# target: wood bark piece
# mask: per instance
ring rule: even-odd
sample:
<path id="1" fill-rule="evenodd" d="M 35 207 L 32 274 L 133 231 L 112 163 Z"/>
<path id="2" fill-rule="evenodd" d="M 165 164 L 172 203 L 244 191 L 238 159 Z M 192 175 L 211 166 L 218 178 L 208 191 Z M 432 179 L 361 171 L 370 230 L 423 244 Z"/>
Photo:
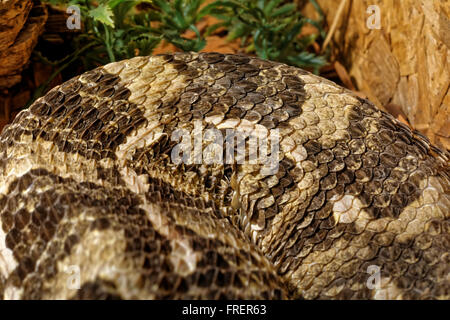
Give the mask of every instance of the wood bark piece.
<path id="1" fill-rule="evenodd" d="M 20 31 L 24 25 L 27 19 L 29 13 L 34 3 L 30 0 L 27 1 L 23 0 L 0 0 L 0 52 L 9 47 L 13 44 Z"/>
<path id="2" fill-rule="evenodd" d="M 450 77 L 450 1 L 434 0 L 404 0 L 400 1 L 388 0 L 352 0 L 347 2 L 332 38 L 333 55 L 343 63 L 359 90 L 365 92 L 372 101 L 382 108 L 391 103 L 399 105 L 413 127 L 428 136 L 432 142 L 450 150 L 450 95 L 449 91 Z M 317 0 L 325 14 L 328 25 L 332 25 L 337 10 L 342 0 Z M 370 5 L 376 5 L 380 10 L 380 29 L 370 29 L 366 22 L 373 13 L 367 11 Z M 307 15 L 313 16 L 315 12 L 309 4 L 303 9 Z"/>
<path id="3" fill-rule="evenodd" d="M 0 51 L 0 88 L 8 88 L 20 82 L 21 78 L 20 74 L 28 62 L 32 51 L 37 42 L 39 36 L 43 31 L 46 19 L 47 19 L 47 9 L 39 1 L 35 1 L 26 23 L 20 32 L 12 45 L 7 48 Z"/>

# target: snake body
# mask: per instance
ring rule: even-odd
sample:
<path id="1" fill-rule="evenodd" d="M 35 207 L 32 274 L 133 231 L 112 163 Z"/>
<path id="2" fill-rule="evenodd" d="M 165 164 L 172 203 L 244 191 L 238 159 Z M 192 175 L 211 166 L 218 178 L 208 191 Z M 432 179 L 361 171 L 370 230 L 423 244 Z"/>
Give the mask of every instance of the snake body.
<path id="1" fill-rule="evenodd" d="M 7 299 L 268 299 L 450 299 L 450 171 L 448 154 L 432 146 L 426 137 L 410 129 L 366 100 L 329 81 L 298 68 L 247 56 L 212 53 L 175 53 L 115 62 L 80 75 L 53 89 L 16 117 L 0 134 L 0 297 Z M 277 171 L 268 174 L 261 163 L 238 163 L 174 162 L 171 155 L 178 142 L 171 138 L 177 129 L 194 132 L 196 120 L 205 128 L 222 132 L 239 129 L 248 132 L 279 132 L 279 149 L 271 152 L 277 155 Z M 206 138 L 201 148 L 204 152 L 211 142 Z"/>

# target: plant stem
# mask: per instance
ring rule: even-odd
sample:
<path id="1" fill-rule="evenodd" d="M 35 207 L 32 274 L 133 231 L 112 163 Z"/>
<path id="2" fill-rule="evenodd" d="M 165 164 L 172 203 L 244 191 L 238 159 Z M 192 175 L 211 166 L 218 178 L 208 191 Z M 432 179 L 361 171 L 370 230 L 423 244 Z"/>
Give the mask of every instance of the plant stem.
<path id="1" fill-rule="evenodd" d="M 105 25 L 104 25 L 106 37 L 106 48 L 110 62 L 114 62 L 116 61 L 111 45 L 111 39 L 109 31 L 109 27 Z"/>

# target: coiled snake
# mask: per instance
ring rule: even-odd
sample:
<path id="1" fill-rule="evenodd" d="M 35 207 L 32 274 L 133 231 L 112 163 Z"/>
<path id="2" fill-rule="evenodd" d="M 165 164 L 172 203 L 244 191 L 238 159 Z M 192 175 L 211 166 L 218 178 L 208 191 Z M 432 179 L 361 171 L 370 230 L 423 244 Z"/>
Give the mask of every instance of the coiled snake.
<path id="1" fill-rule="evenodd" d="M 419 299 L 450 298 L 450 174 L 448 154 L 432 146 L 427 139 L 359 97 L 331 82 L 295 67 L 245 56 L 214 53 L 177 53 L 150 57 L 139 57 L 107 65 L 85 73 L 55 88 L 19 114 L 0 136 L 0 297 L 7 299 L 99 299 L 104 298 L 139 299 L 240 299 Z M 172 137 L 179 128 L 193 133 L 196 121 L 204 128 L 225 134 L 226 130 L 243 130 L 247 132 L 279 132 L 279 149 L 270 152 L 277 157 L 277 171 L 264 173 L 263 163 L 188 161 L 174 162 L 171 156 L 178 142 Z M 203 152 L 213 142 L 204 137 Z M 244 139 L 245 151 L 250 155 L 249 139 Z"/>

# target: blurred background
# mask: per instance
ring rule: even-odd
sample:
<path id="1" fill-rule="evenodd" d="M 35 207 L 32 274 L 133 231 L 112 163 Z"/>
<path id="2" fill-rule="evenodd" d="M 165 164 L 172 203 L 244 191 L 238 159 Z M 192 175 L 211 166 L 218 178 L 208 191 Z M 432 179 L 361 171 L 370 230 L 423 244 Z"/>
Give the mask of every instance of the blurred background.
<path id="1" fill-rule="evenodd" d="M 404 0 L 400 1 L 366 0 L 300 0 L 294 1 L 272 0 L 113 0 L 109 1 L 93 0 L 64 1 L 54 0 L 1 0 L 0 5 L 0 128 L 11 121 L 17 113 L 53 87 L 85 71 L 107 63 L 137 56 L 177 51 L 213 51 L 225 53 L 244 53 L 301 67 L 338 83 L 375 103 L 378 107 L 394 115 L 397 119 L 428 136 L 433 143 L 450 151 L 450 0 Z"/>

